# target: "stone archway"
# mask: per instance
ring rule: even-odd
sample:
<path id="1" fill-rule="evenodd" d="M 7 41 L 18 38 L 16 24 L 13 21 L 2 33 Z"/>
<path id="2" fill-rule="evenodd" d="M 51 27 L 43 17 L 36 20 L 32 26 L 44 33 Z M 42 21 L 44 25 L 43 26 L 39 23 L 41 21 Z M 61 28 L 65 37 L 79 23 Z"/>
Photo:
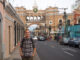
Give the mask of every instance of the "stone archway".
<path id="1" fill-rule="evenodd" d="M 2 30 L 2 15 L 0 11 L 0 60 L 3 58 L 2 53 L 2 32 L 1 34 Z"/>
<path id="2" fill-rule="evenodd" d="M 35 29 L 34 30 L 36 36 L 38 36 L 38 34 L 44 32 L 42 31 L 46 31 L 45 27 L 45 23 L 30 23 L 27 25 L 27 29 L 28 28 L 33 25 L 37 25 L 37 28 Z"/>
<path id="3" fill-rule="evenodd" d="M 40 27 L 40 26 L 44 27 L 45 25 L 45 23 L 38 23 L 40 22 L 36 23 L 37 22 L 33 23 L 27 23 L 26 26 L 27 28 L 32 25 L 36 24 L 37 25 Z"/>
<path id="4" fill-rule="evenodd" d="M 41 26 L 41 24 L 33 23 L 31 23 L 27 26 L 30 27 L 32 25 L 37 24 L 35 25 Z"/>

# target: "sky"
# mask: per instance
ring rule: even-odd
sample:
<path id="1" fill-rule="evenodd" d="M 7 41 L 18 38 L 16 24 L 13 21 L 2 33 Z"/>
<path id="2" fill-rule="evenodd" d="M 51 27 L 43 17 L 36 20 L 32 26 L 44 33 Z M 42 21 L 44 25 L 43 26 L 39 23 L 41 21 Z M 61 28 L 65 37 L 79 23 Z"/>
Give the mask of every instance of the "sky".
<path id="1" fill-rule="evenodd" d="M 29 28 L 28 26 L 29 31 L 34 31 L 37 27 L 39 25 L 36 24 L 31 25 Z"/>
<path id="2" fill-rule="evenodd" d="M 38 4 L 38 9 L 42 9 L 43 10 L 49 7 L 49 6 L 56 7 L 54 6 L 61 8 L 68 8 L 67 11 L 69 13 L 71 13 L 73 9 L 72 10 L 72 5 L 75 4 L 75 0 L 36 0 L 37 6 Z M 15 7 L 19 6 L 17 7 L 23 6 L 27 9 L 29 10 L 30 8 L 31 10 L 34 4 L 34 0 L 9 0 L 10 3 Z"/>

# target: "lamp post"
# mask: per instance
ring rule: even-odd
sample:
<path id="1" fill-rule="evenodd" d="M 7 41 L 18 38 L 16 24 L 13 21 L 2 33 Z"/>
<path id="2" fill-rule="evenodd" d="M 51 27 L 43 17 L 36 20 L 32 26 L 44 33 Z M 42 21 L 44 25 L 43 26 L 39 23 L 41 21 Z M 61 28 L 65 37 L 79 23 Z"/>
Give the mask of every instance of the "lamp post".
<path id="1" fill-rule="evenodd" d="M 46 31 L 46 23 L 45 25 L 45 33 Z"/>
<path id="2" fill-rule="evenodd" d="M 49 27 L 49 34 L 50 36 L 51 28 L 51 24 Z"/>
<path id="3" fill-rule="evenodd" d="M 64 30 L 65 36 L 68 36 L 68 28 L 67 19 L 67 15 L 65 10 L 64 12 L 64 16 L 63 17 L 65 21 Z"/>

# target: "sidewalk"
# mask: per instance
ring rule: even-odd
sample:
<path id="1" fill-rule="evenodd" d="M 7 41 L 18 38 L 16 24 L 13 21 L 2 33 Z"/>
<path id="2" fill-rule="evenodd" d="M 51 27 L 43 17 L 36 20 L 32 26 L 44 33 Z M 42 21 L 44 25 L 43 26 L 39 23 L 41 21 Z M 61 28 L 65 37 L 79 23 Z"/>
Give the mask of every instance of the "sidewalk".
<path id="1" fill-rule="evenodd" d="M 19 53 L 19 47 L 15 49 L 15 50 L 11 55 L 9 59 L 6 60 L 22 60 Z M 34 60 L 40 60 L 38 54 L 37 56 L 37 52 L 34 57 Z"/>

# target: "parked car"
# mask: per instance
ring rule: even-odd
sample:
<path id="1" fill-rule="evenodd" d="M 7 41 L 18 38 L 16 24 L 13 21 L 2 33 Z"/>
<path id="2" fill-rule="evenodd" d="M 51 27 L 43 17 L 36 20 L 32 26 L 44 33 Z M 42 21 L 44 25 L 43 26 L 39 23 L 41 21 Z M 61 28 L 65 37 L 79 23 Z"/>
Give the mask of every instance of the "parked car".
<path id="1" fill-rule="evenodd" d="M 80 47 L 80 38 L 76 38 L 78 37 L 74 38 L 70 38 L 72 39 L 68 42 L 69 45 L 73 46 L 77 47 L 75 46 Z"/>
<path id="2" fill-rule="evenodd" d="M 35 36 L 31 39 L 36 40 L 38 40 L 38 38 L 39 37 Z"/>
<path id="3" fill-rule="evenodd" d="M 68 44 L 69 40 L 70 40 L 70 37 L 63 37 L 63 44 Z"/>
<path id="4" fill-rule="evenodd" d="M 40 41 L 45 41 L 47 39 L 43 36 L 39 36 L 38 39 Z"/>
<path id="5" fill-rule="evenodd" d="M 80 42 L 78 47 L 80 48 Z"/>
<path id="6" fill-rule="evenodd" d="M 58 41 L 62 40 L 62 34 L 61 33 L 57 33 L 55 36 L 55 39 L 58 43 Z"/>

